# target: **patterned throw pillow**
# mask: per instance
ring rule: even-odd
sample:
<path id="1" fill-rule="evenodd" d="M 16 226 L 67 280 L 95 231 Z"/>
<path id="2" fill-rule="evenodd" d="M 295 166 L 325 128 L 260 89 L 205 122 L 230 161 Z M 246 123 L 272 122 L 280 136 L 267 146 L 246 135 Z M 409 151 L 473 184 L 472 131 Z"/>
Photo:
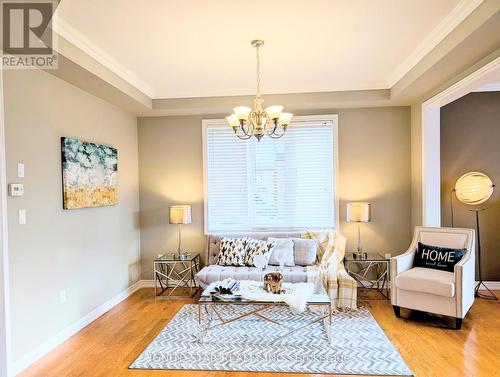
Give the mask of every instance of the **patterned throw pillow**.
<path id="1" fill-rule="evenodd" d="M 271 255 L 271 253 L 274 247 L 274 241 L 259 240 L 253 239 L 248 239 L 247 247 L 244 261 L 246 266 L 254 266 L 254 257 L 258 255 L 265 255 L 268 261 Z"/>
<path id="2" fill-rule="evenodd" d="M 247 246 L 248 238 L 229 238 L 223 237 L 220 243 L 220 247 L 217 262 L 218 265 L 231 266 L 245 266 L 244 260 Z"/>

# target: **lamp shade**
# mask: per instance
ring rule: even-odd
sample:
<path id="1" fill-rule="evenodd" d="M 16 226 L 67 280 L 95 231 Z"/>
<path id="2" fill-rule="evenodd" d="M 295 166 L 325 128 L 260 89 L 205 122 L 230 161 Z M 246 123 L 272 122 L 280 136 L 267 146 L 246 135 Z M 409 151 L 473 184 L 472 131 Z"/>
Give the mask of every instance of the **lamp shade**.
<path id="1" fill-rule="evenodd" d="M 482 172 L 470 172 L 461 176 L 457 181 L 455 187 L 456 198 L 461 202 L 468 205 L 478 205 L 487 201 L 493 193 L 494 185 L 490 178 Z"/>
<path id="2" fill-rule="evenodd" d="M 347 203 L 347 213 L 346 218 L 347 222 L 371 222 L 371 204 L 363 202 L 353 202 L 351 203 Z"/>
<path id="3" fill-rule="evenodd" d="M 191 206 L 189 205 L 177 205 L 173 206 L 169 206 L 169 223 L 172 224 L 190 224 L 192 220 L 191 219 Z"/>

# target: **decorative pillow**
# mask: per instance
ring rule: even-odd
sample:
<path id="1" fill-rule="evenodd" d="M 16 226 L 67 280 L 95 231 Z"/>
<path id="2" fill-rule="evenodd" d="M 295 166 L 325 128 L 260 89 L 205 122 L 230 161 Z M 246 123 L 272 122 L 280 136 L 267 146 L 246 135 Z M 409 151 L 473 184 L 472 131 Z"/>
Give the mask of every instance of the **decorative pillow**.
<path id="1" fill-rule="evenodd" d="M 295 238 L 293 238 L 294 246 L 294 260 L 296 265 L 304 266 L 313 265 L 316 263 L 317 252 L 318 244 L 318 240 Z"/>
<path id="2" fill-rule="evenodd" d="M 266 263 L 270 257 L 275 245 L 273 241 L 265 240 L 248 239 L 245 257 L 244 259 L 245 265 L 250 266 L 255 266 L 254 261 L 254 257 L 258 255 L 265 255 L 267 258 Z M 267 267 L 267 262 L 265 266 Z"/>
<path id="3" fill-rule="evenodd" d="M 248 238 L 229 238 L 223 237 L 220 243 L 220 247 L 217 262 L 218 265 L 233 266 L 245 266 L 244 260 L 247 246 Z"/>
<path id="4" fill-rule="evenodd" d="M 440 247 L 423 244 L 419 242 L 418 245 L 414 260 L 414 267 L 421 267 L 435 269 L 444 271 L 453 272 L 455 264 L 460 261 L 465 253 L 465 249 L 456 249 Z"/>
<path id="5" fill-rule="evenodd" d="M 269 262 L 270 265 L 280 265 L 279 257 L 282 255 L 282 257 L 284 260 L 284 265 L 290 267 L 295 266 L 294 259 L 294 244 L 292 239 L 288 238 L 275 238 L 269 237 L 268 240 L 274 242 L 274 248 L 271 254 Z"/>

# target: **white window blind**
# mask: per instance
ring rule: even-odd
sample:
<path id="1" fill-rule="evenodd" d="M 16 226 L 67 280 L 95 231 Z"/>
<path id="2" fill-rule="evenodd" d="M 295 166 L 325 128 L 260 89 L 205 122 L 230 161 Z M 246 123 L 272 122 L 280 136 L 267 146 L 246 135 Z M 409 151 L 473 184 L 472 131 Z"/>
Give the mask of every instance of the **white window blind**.
<path id="1" fill-rule="evenodd" d="M 205 204 L 205 233 L 236 231 L 285 230 L 331 228 L 335 226 L 334 180 L 335 174 L 334 121 L 321 119 L 316 121 L 310 117 L 305 120 L 292 122 L 285 136 L 279 139 L 263 137 L 259 143 L 255 138 L 248 140 L 239 140 L 224 120 L 212 120 L 204 122 Z"/>

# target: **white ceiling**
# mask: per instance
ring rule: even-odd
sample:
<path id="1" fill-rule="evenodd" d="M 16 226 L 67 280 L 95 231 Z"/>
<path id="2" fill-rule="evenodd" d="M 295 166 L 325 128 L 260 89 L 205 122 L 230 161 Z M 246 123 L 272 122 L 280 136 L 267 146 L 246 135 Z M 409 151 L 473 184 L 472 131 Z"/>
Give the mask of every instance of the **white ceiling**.
<path id="1" fill-rule="evenodd" d="M 63 0 L 58 8 L 54 22 L 54 29 L 61 35 L 153 98 L 179 98 L 253 94 L 255 90 L 255 51 L 250 45 L 250 40 L 258 38 L 266 40 L 261 52 L 262 85 L 264 93 L 293 93 L 390 88 L 479 4 L 482 0 L 268 0 L 241 1 L 237 0 Z"/>

